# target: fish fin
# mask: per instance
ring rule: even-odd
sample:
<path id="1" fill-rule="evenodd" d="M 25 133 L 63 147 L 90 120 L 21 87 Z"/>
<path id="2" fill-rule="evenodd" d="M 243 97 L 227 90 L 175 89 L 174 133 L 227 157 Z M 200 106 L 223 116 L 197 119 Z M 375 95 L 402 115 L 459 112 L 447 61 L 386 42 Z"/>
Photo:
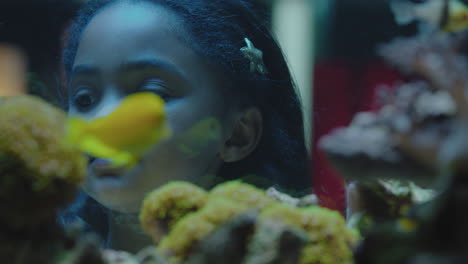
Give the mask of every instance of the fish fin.
<path id="1" fill-rule="evenodd" d="M 178 150 L 183 153 L 187 155 L 191 158 L 193 158 L 197 157 L 200 153 L 199 151 L 195 151 L 194 149 L 190 147 L 186 144 L 180 143 L 182 144 L 178 144 Z"/>
<path id="2" fill-rule="evenodd" d="M 105 158 L 109 159 L 112 165 L 117 166 L 121 166 L 132 167 L 136 164 L 137 160 L 131 153 L 124 151 L 120 151 L 110 147 L 104 144 L 99 140 L 92 136 L 88 136 L 82 143 L 82 148 L 86 150 L 90 154 L 97 157 L 101 158 Z"/>
<path id="3" fill-rule="evenodd" d="M 69 118 L 67 121 L 66 125 L 67 141 L 72 144 L 75 145 L 80 145 L 80 142 L 84 134 L 85 129 L 86 131 L 87 122 L 77 118 Z"/>
<path id="4" fill-rule="evenodd" d="M 160 140 L 163 140 L 171 136 L 172 132 L 166 125 L 161 131 Z"/>
<path id="5" fill-rule="evenodd" d="M 111 160 L 116 159 L 120 163 L 128 162 L 129 158 L 127 156 L 131 155 L 125 152 L 121 152 L 105 144 L 100 140 L 94 136 L 87 133 L 85 131 L 88 124 L 87 122 L 80 119 L 74 118 L 70 118 L 67 123 L 68 135 L 68 141 L 77 146 L 84 152 L 88 153 L 93 156 L 101 158 L 106 158 Z"/>
<path id="6" fill-rule="evenodd" d="M 171 135 L 171 130 L 165 126 L 164 127 L 159 129 L 155 129 L 151 137 L 151 144 L 155 144 L 162 140 L 163 140 L 167 138 Z"/>
<path id="7" fill-rule="evenodd" d="M 96 138 L 89 135 L 82 143 L 82 148 L 86 150 L 91 155 L 96 157 L 109 159 L 113 166 L 119 166 L 132 167 L 136 164 L 137 160 L 131 153 L 124 151 L 120 151 L 110 147 L 104 144 Z"/>
<path id="8" fill-rule="evenodd" d="M 115 156 L 110 158 L 111 164 L 115 166 L 124 166 L 128 168 L 131 168 L 135 166 L 137 162 L 137 158 L 135 156 L 128 152 L 120 152 Z"/>
<path id="9" fill-rule="evenodd" d="M 82 150 L 96 157 L 103 158 L 111 158 L 118 155 L 119 151 L 113 148 L 112 148 L 105 144 L 100 140 L 93 136 L 88 135 L 88 136 L 83 137 L 81 141 L 80 146 Z"/>

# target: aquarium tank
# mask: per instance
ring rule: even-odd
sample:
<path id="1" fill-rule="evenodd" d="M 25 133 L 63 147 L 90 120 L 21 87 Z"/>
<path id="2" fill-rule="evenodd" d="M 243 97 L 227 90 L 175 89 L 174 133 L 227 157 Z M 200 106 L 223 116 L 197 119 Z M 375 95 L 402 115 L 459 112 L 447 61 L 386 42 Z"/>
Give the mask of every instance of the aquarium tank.
<path id="1" fill-rule="evenodd" d="M 21 1 L 5 0 L 0 3 L 0 210 L 0 263 L 29 264 L 193 264 L 209 263 L 246 264 L 427 264 L 468 263 L 467 227 L 468 189 L 468 142 L 468 45 L 468 1 L 462 0 L 53 0 Z"/>

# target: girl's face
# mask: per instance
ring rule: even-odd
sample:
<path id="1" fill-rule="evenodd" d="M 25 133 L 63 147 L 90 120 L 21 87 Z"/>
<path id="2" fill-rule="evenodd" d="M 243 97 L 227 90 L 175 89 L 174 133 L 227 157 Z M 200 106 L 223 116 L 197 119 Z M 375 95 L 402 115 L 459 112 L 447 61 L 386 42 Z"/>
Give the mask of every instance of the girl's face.
<path id="1" fill-rule="evenodd" d="M 221 100 L 218 88 L 220 83 L 210 67 L 182 39 L 184 29 L 178 15 L 165 8 L 147 3 L 138 4 L 117 4 L 106 8 L 95 16 L 85 30 L 78 48 L 69 87 L 69 95 L 70 115 L 92 119 L 106 115 L 116 108 L 125 96 L 140 91 L 151 91 L 161 96 L 166 102 L 166 112 L 169 126 L 173 136 L 152 148 L 132 170 L 122 171 L 107 168 L 102 160 L 96 160 L 90 164 L 84 188 L 87 193 L 108 208 L 123 212 L 137 212 L 146 193 L 172 180 L 187 180 L 195 182 L 214 174 L 221 164 L 218 154 L 223 144 L 225 136 L 224 128 L 219 138 L 210 140 L 199 149 L 200 154 L 190 155 L 180 149 L 180 145 L 187 141 L 187 131 L 209 118 L 221 116 Z"/>

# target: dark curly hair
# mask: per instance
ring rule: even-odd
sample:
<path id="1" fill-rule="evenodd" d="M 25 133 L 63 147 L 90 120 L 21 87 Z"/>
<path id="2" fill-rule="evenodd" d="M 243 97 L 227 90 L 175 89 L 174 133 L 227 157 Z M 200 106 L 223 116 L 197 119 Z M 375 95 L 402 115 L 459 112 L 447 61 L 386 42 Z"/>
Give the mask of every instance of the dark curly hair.
<path id="1" fill-rule="evenodd" d="M 247 0 L 90 0 L 79 12 L 68 32 L 63 56 L 65 76 L 70 75 L 82 33 L 92 18 L 107 6 L 122 2 L 138 3 L 147 2 L 162 6 L 174 11 L 182 20 L 188 35 L 182 37 L 194 50 L 222 72 L 229 84 L 223 92 L 230 99 L 227 107 L 241 107 L 256 106 L 263 114 L 263 134 L 256 150 L 247 158 L 238 162 L 226 164 L 221 168 L 219 175 L 226 179 L 238 178 L 250 174 L 261 178 L 280 187 L 297 190 L 311 189 L 311 177 L 308 156 L 304 141 L 303 122 L 300 103 L 288 67 L 281 50 L 269 30 L 269 21 L 265 11 L 260 11 L 259 6 Z M 249 38 L 257 48 L 263 51 L 264 59 L 268 74 L 264 75 L 250 71 L 249 62 L 239 50 L 245 45 L 244 38 Z"/>

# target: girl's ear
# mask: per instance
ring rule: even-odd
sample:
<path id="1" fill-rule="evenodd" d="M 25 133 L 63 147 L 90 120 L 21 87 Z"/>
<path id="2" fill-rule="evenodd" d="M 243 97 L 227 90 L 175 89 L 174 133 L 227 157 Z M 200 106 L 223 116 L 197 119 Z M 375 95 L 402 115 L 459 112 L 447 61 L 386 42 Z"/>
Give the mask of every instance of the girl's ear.
<path id="1" fill-rule="evenodd" d="M 262 135 L 263 125 L 262 115 L 257 108 L 253 107 L 246 110 L 241 113 L 239 118 L 236 121 L 231 132 L 230 137 L 226 140 L 220 153 L 221 159 L 225 162 L 235 162 L 243 159 L 256 149 Z"/>

